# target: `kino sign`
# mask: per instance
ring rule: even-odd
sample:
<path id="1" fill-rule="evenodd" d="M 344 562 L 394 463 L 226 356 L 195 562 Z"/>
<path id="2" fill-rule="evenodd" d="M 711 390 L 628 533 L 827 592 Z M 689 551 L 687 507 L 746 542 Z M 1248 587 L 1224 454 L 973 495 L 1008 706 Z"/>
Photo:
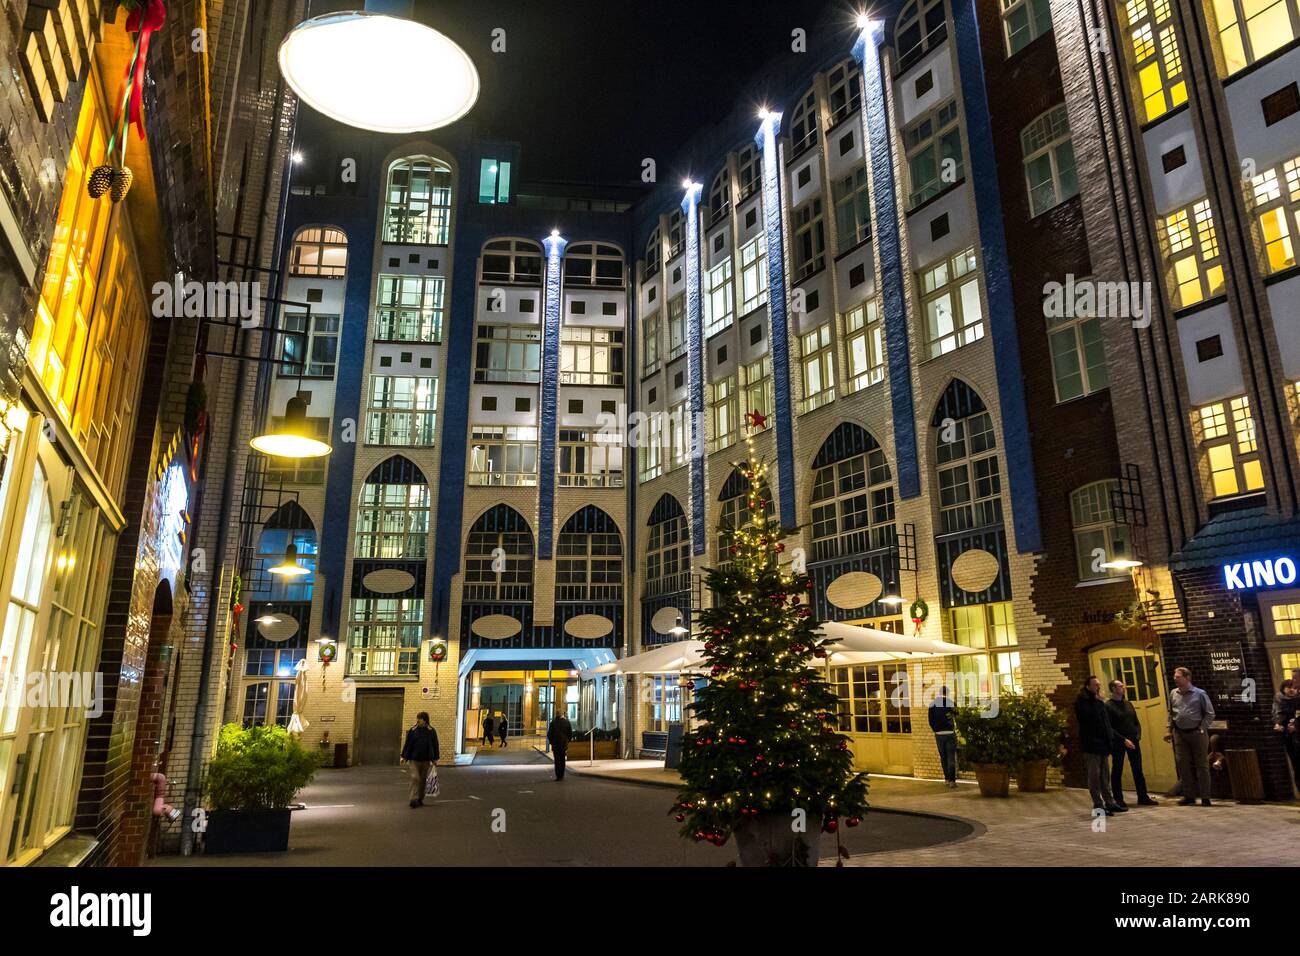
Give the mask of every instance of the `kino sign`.
<path id="1" fill-rule="evenodd" d="M 1224 564 L 1222 568 L 1227 590 L 1240 590 L 1264 587 L 1284 586 L 1294 584 L 1297 579 L 1297 565 L 1292 558 L 1284 556 L 1272 559 L 1256 560 L 1231 564 Z"/>

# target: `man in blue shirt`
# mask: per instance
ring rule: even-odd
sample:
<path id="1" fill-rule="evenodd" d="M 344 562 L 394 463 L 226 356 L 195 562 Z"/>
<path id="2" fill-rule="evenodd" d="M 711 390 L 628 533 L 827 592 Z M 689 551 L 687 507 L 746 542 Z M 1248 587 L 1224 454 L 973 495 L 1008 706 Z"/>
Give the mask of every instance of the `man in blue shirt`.
<path id="1" fill-rule="evenodd" d="M 1199 797 L 1202 806 L 1211 806 L 1210 795 L 1211 787 L 1208 757 L 1209 728 L 1215 718 L 1215 710 L 1207 693 L 1192 683 L 1190 671 L 1185 667 L 1177 667 L 1174 672 L 1175 687 L 1170 696 L 1170 726 L 1178 773 L 1183 795 L 1179 805 L 1192 805 Z"/>

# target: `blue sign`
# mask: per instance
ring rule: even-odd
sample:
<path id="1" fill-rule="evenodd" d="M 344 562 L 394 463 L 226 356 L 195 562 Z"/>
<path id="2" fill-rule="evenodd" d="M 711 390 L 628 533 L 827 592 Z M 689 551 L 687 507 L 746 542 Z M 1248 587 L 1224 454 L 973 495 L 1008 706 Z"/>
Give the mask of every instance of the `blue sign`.
<path id="1" fill-rule="evenodd" d="M 1265 587 L 1288 586 L 1294 584 L 1297 579 L 1297 565 L 1291 557 L 1282 556 L 1272 559 L 1245 561 L 1222 566 L 1226 586 L 1228 590 L 1244 590 Z"/>

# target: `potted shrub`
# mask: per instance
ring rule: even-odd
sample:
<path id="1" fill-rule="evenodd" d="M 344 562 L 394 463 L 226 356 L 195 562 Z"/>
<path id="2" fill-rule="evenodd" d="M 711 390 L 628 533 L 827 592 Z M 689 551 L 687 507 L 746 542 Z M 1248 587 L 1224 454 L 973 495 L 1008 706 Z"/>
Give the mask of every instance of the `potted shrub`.
<path id="1" fill-rule="evenodd" d="M 307 750 L 282 727 L 256 725 L 246 728 L 238 724 L 227 724 L 220 732 L 216 753 L 206 770 L 205 787 L 209 809 L 204 839 L 205 853 L 287 851 L 291 811 L 289 806 L 300 789 L 310 782 L 320 763 L 320 755 Z"/>
<path id="2" fill-rule="evenodd" d="M 961 769 L 974 771 L 982 797 L 1008 797 L 1011 767 L 1020 761 L 1015 723 L 1002 705 L 994 712 L 973 705 L 955 708 L 954 721 L 958 737 L 958 756 Z"/>
<path id="3" fill-rule="evenodd" d="M 1059 765 L 1061 758 L 1061 740 L 1066 728 L 1066 718 L 1042 691 L 1035 691 L 1026 695 L 1002 698 L 1001 707 L 1014 724 L 1020 753 L 1019 759 L 1013 766 L 1019 792 L 1042 792 L 1046 790 L 1047 767 Z"/>

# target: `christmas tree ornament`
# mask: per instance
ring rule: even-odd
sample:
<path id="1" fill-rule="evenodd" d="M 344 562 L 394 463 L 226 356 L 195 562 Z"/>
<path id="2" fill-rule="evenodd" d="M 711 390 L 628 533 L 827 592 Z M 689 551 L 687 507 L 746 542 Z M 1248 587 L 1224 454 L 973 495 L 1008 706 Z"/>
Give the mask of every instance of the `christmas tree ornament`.
<path id="1" fill-rule="evenodd" d="M 126 166 L 113 169 L 111 176 L 110 195 L 111 201 L 115 203 L 121 202 L 132 185 L 133 179 L 133 174 L 130 168 Z"/>
<path id="2" fill-rule="evenodd" d="M 88 180 L 87 189 L 89 197 L 97 199 L 110 189 L 112 179 L 112 168 L 106 164 L 101 164 L 92 171 Z"/>

